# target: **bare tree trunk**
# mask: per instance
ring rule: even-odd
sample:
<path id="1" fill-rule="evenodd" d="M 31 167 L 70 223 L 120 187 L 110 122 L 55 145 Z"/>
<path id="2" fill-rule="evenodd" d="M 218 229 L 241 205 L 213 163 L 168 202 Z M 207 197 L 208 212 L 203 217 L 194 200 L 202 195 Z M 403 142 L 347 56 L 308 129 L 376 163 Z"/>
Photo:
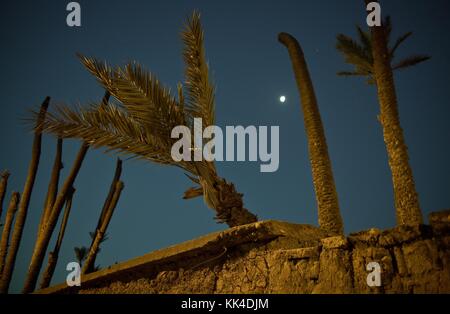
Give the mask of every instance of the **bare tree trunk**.
<path id="1" fill-rule="evenodd" d="M 0 279 L 2 274 L 6 257 L 8 251 L 8 247 L 12 223 L 17 210 L 18 204 L 20 200 L 20 194 L 17 192 L 13 192 L 6 215 L 5 222 L 3 229 L 2 234 L 0 245 Z"/>
<path id="2" fill-rule="evenodd" d="M 99 217 L 95 231 L 92 235 L 92 239 L 91 244 L 89 248 L 88 253 L 93 246 L 96 238 L 100 231 L 101 227 L 110 207 L 111 203 L 116 187 L 117 182 L 119 182 L 121 176 L 122 170 L 122 160 L 118 158 L 116 163 L 116 167 L 113 179 L 106 199 L 105 200 L 101 213 Z M 92 272 L 95 266 L 95 262 L 98 251 L 92 258 L 91 266 L 92 264 L 91 269 L 87 269 L 86 272 Z M 110 95 L 107 91 L 102 102 L 103 105 L 107 105 Z M 103 235 L 101 240 L 103 239 Z"/>
<path id="3" fill-rule="evenodd" d="M 384 25 L 371 27 L 372 41 L 372 51 L 374 62 L 373 68 L 376 81 L 380 110 L 380 119 L 383 129 L 383 134 L 388 156 L 388 161 L 391 170 L 394 192 L 397 222 L 398 225 L 414 225 L 423 223 L 423 219 L 415 184 L 412 170 L 410 166 L 408 152 L 400 122 L 396 92 L 394 79 L 389 56 Z"/>
<path id="4" fill-rule="evenodd" d="M 0 283 L 0 293 L 7 293 L 9 289 L 9 286 L 16 259 L 17 254 L 21 241 L 31 195 L 33 188 L 39 164 L 41 151 L 42 133 L 41 125 L 44 120 L 50 101 L 50 97 L 46 97 L 42 105 L 37 119 L 32 151 L 32 156 L 28 170 L 28 174 L 23 191 L 13 230 L 11 244 Z"/>
<path id="5" fill-rule="evenodd" d="M 2 172 L 0 176 L 1 176 L 0 183 L 0 219 L 1 219 L 3 208 L 3 204 L 7 189 L 8 177 L 9 179 L 10 173 L 6 170 Z"/>
<path id="6" fill-rule="evenodd" d="M 48 246 L 50 240 L 56 225 L 63 206 L 69 192 L 72 187 L 80 169 L 89 147 L 88 143 L 83 143 L 73 164 L 71 171 L 65 181 L 63 186 L 56 199 L 50 215 L 48 219 L 43 226 L 43 230 L 40 236 L 36 241 L 30 263 L 28 272 L 23 289 L 23 293 L 31 293 L 35 288 L 36 284 Z"/>
<path id="7" fill-rule="evenodd" d="M 65 232 L 72 205 L 73 196 L 76 190 L 72 187 L 68 193 L 65 205 L 65 209 L 58 236 L 55 246 L 52 252 L 49 253 L 49 257 L 47 266 L 44 271 L 40 287 L 41 289 L 46 288 L 49 286 L 55 270 L 57 264 L 59 253 L 61 247 Z"/>
<path id="8" fill-rule="evenodd" d="M 42 232 L 36 241 L 30 263 L 28 272 L 22 293 L 30 293 L 34 291 L 36 284 L 48 246 L 50 240 L 57 223 L 60 214 L 68 193 L 72 186 L 77 176 L 89 147 L 88 143 L 84 142 L 79 151 L 70 173 L 66 179 L 64 184 L 55 201 L 47 219 L 42 226 Z M 102 104 L 107 104 L 109 100 L 110 95 L 108 91 L 106 91 L 102 100 Z"/>
<path id="9" fill-rule="evenodd" d="M 43 225 L 47 221 L 49 216 L 58 192 L 58 189 L 60 177 L 60 173 L 63 168 L 62 157 L 62 148 L 63 142 L 62 138 L 58 138 L 56 152 L 52 172 L 47 192 L 46 198 L 39 225 L 38 232 L 38 238 L 42 231 Z"/>
<path id="10" fill-rule="evenodd" d="M 121 176 L 122 170 L 122 161 L 119 159 L 117 159 L 115 173 L 111 184 L 110 189 L 106 198 L 100 215 L 98 221 L 96 228 L 92 236 L 92 240 L 89 249 L 94 246 L 93 245 L 98 233 L 99 233 L 104 220 L 107 213 L 111 205 L 112 198 L 113 198 L 116 187 L 117 182 L 119 182 Z M 96 254 L 93 258 L 92 267 L 95 267 L 95 264 Z M 92 272 L 93 269 L 88 269 L 87 272 Z"/>
<path id="11" fill-rule="evenodd" d="M 325 231 L 331 234 L 343 235 L 343 223 L 340 213 L 337 194 L 324 130 L 313 86 L 304 56 L 301 48 L 297 40 L 292 36 L 286 33 L 280 33 L 278 38 L 281 43 L 287 47 L 291 60 L 301 100 L 305 126 L 308 142 L 313 181 L 318 207 L 319 226 Z"/>
<path id="12" fill-rule="evenodd" d="M 87 257 L 83 265 L 82 274 L 86 274 L 95 267 L 94 263 L 99 249 L 100 244 L 104 236 L 115 209 L 119 199 L 122 191 L 124 187 L 124 184 L 121 180 L 115 183 L 115 188 L 113 196 L 111 200 L 110 205 L 106 213 L 99 230 L 95 235 L 94 241 L 91 246 Z"/>
<path id="13" fill-rule="evenodd" d="M 109 208 L 115 191 L 116 185 L 116 184 L 120 179 L 122 171 L 122 161 L 119 159 L 117 159 L 115 172 L 112 183 L 111 184 L 110 189 L 104 203 L 95 231 L 94 238 L 92 239 L 92 243 L 93 243 L 95 236 L 95 235 L 100 229 L 105 216 Z"/>

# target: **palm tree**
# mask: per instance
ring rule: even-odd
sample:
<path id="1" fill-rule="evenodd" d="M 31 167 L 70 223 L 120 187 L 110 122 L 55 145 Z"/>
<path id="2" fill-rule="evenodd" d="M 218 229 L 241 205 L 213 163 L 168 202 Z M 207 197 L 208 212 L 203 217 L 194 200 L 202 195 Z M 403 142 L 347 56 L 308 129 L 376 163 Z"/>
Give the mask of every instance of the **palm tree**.
<path id="1" fill-rule="evenodd" d="M 216 211 L 216 219 L 221 223 L 226 223 L 231 227 L 257 221 L 257 217 L 243 207 L 242 194 L 238 193 L 233 184 L 219 177 L 213 162 L 204 161 L 174 161 L 171 155 L 171 147 L 177 140 L 171 138 L 172 128 L 183 124 L 191 129 L 191 134 L 194 134 L 194 118 L 202 118 L 203 129 L 214 124 L 214 87 L 210 81 L 203 43 L 203 34 L 199 13 L 195 13 L 188 19 L 183 32 L 185 71 L 186 79 L 184 88 L 180 83 L 178 90 L 178 99 L 171 95 L 170 91 L 161 84 L 155 76 L 146 71 L 138 64 L 134 62 L 122 67 L 112 68 L 105 63 L 91 58 L 80 56 L 82 63 L 96 77 L 100 83 L 119 103 L 102 106 L 95 104 L 89 107 L 73 109 L 66 106 L 58 106 L 56 110 L 50 113 L 41 127 L 46 132 L 65 137 L 82 139 L 94 147 L 107 147 L 109 151 L 114 151 L 161 164 L 176 166 L 189 173 L 188 177 L 198 185 L 185 193 L 185 198 L 203 195 L 206 204 Z M 187 93 L 186 100 L 183 92 Z"/>
<path id="2" fill-rule="evenodd" d="M 410 32 L 400 36 L 392 46 L 388 45 L 392 28 L 391 21 L 389 17 L 384 20 L 381 27 L 371 27 L 371 33 L 364 32 L 359 26 L 358 31 L 361 44 L 344 35 L 338 35 L 337 49 L 343 53 L 347 62 L 355 66 L 355 72 L 340 72 L 339 75 L 360 75 L 367 77 L 369 83 L 376 84 L 377 88 L 380 107 L 379 121 L 382 123 L 384 139 L 388 155 L 389 163 L 392 175 L 397 221 L 397 225 L 410 225 L 421 224 L 423 220 L 415 185 L 412 170 L 409 164 L 408 152 L 400 122 L 393 72 L 395 70 L 403 69 L 420 63 L 429 59 L 429 56 L 421 55 L 412 56 L 395 63 L 393 62 L 397 49 L 412 33 Z"/>
<path id="3" fill-rule="evenodd" d="M 324 131 L 318 106 L 313 86 L 304 57 L 303 52 L 297 40 L 292 36 L 286 33 L 280 33 L 278 37 L 279 41 L 287 47 L 293 67 L 298 89 L 300 94 L 305 126 L 308 142 L 313 181 L 317 199 L 319 224 L 322 229 L 330 234 L 343 235 L 343 225 L 340 213 L 336 189 Z"/>
<path id="4" fill-rule="evenodd" d="M 336 46 L 337 50 L 341 52 L 345 58 L 346 62 L 354 66 L 354 71 L 343 71 L 336 73 L 340 76 L 362 76 L 367 77 L 367 82 L 370 84 L 375 84 L 374 69 L 373 42 L 371 34 L 363 30 L 360 26 L 356 26 L 359 42 L 344 34 L 339 34 L 337 37 L 337 42 Z M 392 24 L 391 19 L 388 15 L 383 22 L 388 47 L 388 51 L 387 55 L 390 66 L 393 71 L 404 69 L 418 64 L 430 59 L 430 56 L 424 55 L 414 55 L 404 58 L 399 61 L 395 61 L 395 58 L 397 50 L 412 34 L 412 32 L 408 32 L 398 37 L 393 45 L 389 43 L 392 30 Z"/>

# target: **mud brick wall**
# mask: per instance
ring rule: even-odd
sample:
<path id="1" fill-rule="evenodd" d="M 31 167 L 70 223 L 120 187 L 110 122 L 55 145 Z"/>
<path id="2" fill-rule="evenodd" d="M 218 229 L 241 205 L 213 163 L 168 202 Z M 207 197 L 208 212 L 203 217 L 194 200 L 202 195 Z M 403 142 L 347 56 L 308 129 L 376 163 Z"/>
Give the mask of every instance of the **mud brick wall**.
<path id="1" fill-rule="evenodd" d="M 430 225 L 396 227 L 390 230 L 382 231 L 375 229 L 352 234 L 347 237 L 328 237 L 315 227 L 270 221 L 257 223 L 215 235 L 195 249 L 188 249 L 182 254 L 171 254 L 161 259 L 157 259 L 131 267 L 122 267 L 99 275 L 77 290 L 64 289 L 64 286 L 49 292 L 82 293 L 450 293 L 450 210 L 429 215 Z M 381 267 L 381 287 L 369 287 L 366 282 L 368 272 L 365 266 L 370 262 L 378 262 Z"/>

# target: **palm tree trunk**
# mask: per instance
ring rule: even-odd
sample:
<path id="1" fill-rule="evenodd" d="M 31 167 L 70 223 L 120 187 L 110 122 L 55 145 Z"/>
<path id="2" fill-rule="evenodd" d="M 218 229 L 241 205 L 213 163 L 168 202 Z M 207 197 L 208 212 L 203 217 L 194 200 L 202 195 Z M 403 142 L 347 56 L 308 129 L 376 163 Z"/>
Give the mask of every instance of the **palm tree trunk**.
<path id="1" fill-rule="evenodd" d="M 10 174 L 10 173 L 6 170 L 2 172 L 0 176 L 1 176 L 0 183 L 0 219 L 1 219 L 3 208 L 3 204 L 5 196 L 7 189 L 7 185 Z"/>
<path id="2" fill-rule="evenodd" d="M 58 236 L 55 246 L 52 252 L 49 253 L 49 257 L 47 266 L 44 271 L 40 287 L 42 289 L 48 287 L 50 283 L 54 273 L 56 267 L 60 249 L 61 247 L 65 232 L 72 205 L 73 196 L 76 190 L 72 187 L 68 193 L 65 205 L 65 209 Z"/>
<path id="3" fill-rule="evenodd" d="M 217 178 L 216 184 L 212 185 L 207 184 L 203 189 L 208 194 L 215 194 L 218 201 L 216 207 L 215 205 L 216 215 L 215 219 L 220 223 L 225 222 L 229 227 L 233 227 L 253 223 L 258 220 L 257 216 L 250 212 L 248 209 L 244 208 L 243 199 L 242 201 L 243 194 L 237 192 L 233 183 L 229 182 L 222 178 L 218 177 Z M 206 198 L 211 198 L 211 196 L 207 194 Z"/>
<path id="4" fill-rule="evenodd" d="M 13 192 L 9 205 L 6 215 L 5 222 L 3 229 L 2 234 L 0 245 L 0 279 L 2 274 L 6 257 L 8 251 L 8 247 L 11 228 L 14 217 L 16 213 L 18 204 L 20 199 L 20 194 L 17 192 Z"/>
<path id="5" fill-rule="evenodd" d="M 8 293 L 10 282 L 23 232 L 23 230 L 26 218 L 31 195 L 33 188 L 40 160 L 42 136 L 42 130 L 41 125 L 44 120 L 50 101 L 50 97 L 46 97 L 41 107 L 36 124 L 35 132 L 32 151 L 32 156 L 28 170 L 28 174 L 23 191 L 16 218 L 12 235 L 11 245 L 7 257 L 0 284 L 0 293 Z"/>
<path id="6" fill-rule="evenodd" d="M 374 62 L 373 68 L 376 81 L 378 96 L 380 107 L 380 119 L 383 129 L 384 139 L 388 155 L 389 165 L 391 170 L 394 192 L 397 221 L 397 225 L 412 225 L 424 223 L 415 186 L 412 170 L 409 164 L 408 152 L 400 122 L 396 93 L 394 80 L 389 57 L 384 26 L 376 27 L 371 27 L 372 41 L 373 47 L 372 51 Z"/>
<path id="7" fill-rule="evenodd" d="M 35 288 L 37 280 L 48 246 L 50 240 L 57 223 L 58 219 L 67 196 L 71 189 L 78 174 L 89 147 L 88 143 L 83 143 L 73 164 L 71 171 L 65 181 L 61 190 L 56 199 L 48 219 L 44 224 L 42 233 L 36 241 L 24 286 L 23 293 L 31 293 Z"/>
<path id="8" fill-rule="evenodd" d="M 324 131 L 318 106 L 313 86 L 304 57 L 302 49 L 296 39 L 287 33 L 279 33 L 278 40 L 288 49 L 301 99 L 303 113 L 306 133 L 308 139 L 309 153 L 312 171 L 312 175 L 318 207 L 319 226 L 326 232 L 339 235 L 343 234 L 343 225 L 340 213 L 336 189 Z"/>
<path id="9" fill-rule="evenodd" d="M 110 205 L 106 213 L 103 221 L 98 232 L 96 232 L 94 240 L 91 246 L 87 257 L 83 265 L 82 274 L 86 274 L 90 272 L 95 266 L 95 261 L 100 245 L 113 214 L 119 199 L 122 191 L 124 187 L 123 181 L 118 181 L 115 186 L 114 194 L 111 200 Z"/>
<path id="10" fill-rule="evenodd" d="M 63 168 L 62 157 L 62 146 L 63 142 L 62 138 L 58 138 L 56 152 L 52 172 L 47 192 L 46 198 L 39 225 L 38 232 L 38 237 L 42 230 L 44 224 L 48 219 L 49 216 L 58 192 L 59 181 L 60 177 L 60 173 Z"/>
<path id="11" fill-rule="evenodd" d="M 201 185 L 201 189 L 190 189 L 185 192 L 184 198 L 186 199 L 202 195 L 206 205 L 210 208 L 215 210 L 216 214 L 215 220 L 219 223 L 226 223 L 229 227 L 233 227 L 253 223 L 258 220 L 257 216 L 244 207 L 242 198 L 243 194 L 237 192 L 233 183 L 229 183 L 224 179 L 218 176 L 213 162 L 206 162 L 204 163 L 194 163 L 195 171 L 199 178 L 197 183 Z"/>

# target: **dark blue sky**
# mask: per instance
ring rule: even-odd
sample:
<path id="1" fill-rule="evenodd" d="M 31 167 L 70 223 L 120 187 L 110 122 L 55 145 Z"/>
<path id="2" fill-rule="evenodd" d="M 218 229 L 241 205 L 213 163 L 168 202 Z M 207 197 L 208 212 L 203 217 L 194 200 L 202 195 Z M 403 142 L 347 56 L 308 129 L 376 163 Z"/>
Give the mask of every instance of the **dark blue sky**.
<path id="1" fill-rule="evenodd" d="M 221 162 L 217 164 L 220 175 L 233 182 L 244 195 L 245 205 L 261 219 L 274 219 L 316 225 L 317 216 L 305 135 L 298 94 L 286 49 L 276 41 L 279 31 L 289 32 L 297 37 L 304 50 L 316 91 L 327 137 L 346 233 L 372 227 L 389 228 L 396 225 L 390 174 L 380 125 L 376 118 L 379 111 L 375 87 L 366 85 L 364 79 L 336 77 L 335 72 L 349 68 L 335 49 L 335 37 L 339 32 L 355 36 L 355 25 L 365 23 L 364 1 L 137 1 L 79 1 L 82 9 L 82 27 L 70 29 L 65 23 L 67 1 L 16 1 L 3 4 L 0 13 L 1 68 L 0 169 L 11 170 L 10 190 L 22 190 L 30 156 L 32 136 L 20 120 L 27 115 L 27 109 L 37 107 L 48 94 L 54 101 L 71 104 L 98 101 L 104 92 L 74 56 L 77 51 L 115 64 L 136 60 L 156 74 L 167 85 L 175 89 L 177 82 L 183 80 L 182 46 L 179 33 L 186 16 L 196 9 L 200 10 L 206 38 L 206 52 L 217 88 L 217 125 L 280 125 L 280 167 L 276 173 L 259 173 L 259 162 Z M 450 22 L 450 8 L 448 0 L 382 1 L 383 13 L 392 15 L 395 35 L 411 30 L 415 33 L 400 50 L 399 57 L 415 53 L 427 53 L 433 60 L 395 75 L 402 123 L 424 215 L 450 206 L 449 96 L 450 48 L 448 33 Z M 181 194 L 192 185 L 179 169 L 137 161 L 125 161 L 123 175 L 125 189 L 108 231 L 110 238 L 103 246 L 97 261 L 102 267 L 227 227 L 215 223 L 212 212 L 199 199 L 184 201 Z M 89 232 L 94 229 L 114 171 L 115 156 L 91 150 L 75 184 L 77 189 L 72 212 L 53 283 L 65 280 L 65 264 L 74 260 L 73 246 L 89 245 Z M 45 135 L 39 172 L 31 202 L 22 245 L 19 253 L 11 291 L 20 292 L 28 265 L 54 156 L 55 139 Z M 66 141 L 64 148 L 65 176 L 79 147 L 78 141 Z M 283 105 L 278 101 L 279 95 L 286 95 L 287 101 Z"/>

